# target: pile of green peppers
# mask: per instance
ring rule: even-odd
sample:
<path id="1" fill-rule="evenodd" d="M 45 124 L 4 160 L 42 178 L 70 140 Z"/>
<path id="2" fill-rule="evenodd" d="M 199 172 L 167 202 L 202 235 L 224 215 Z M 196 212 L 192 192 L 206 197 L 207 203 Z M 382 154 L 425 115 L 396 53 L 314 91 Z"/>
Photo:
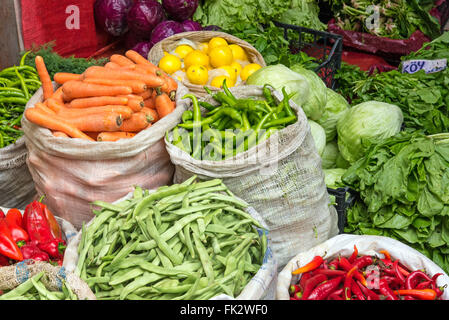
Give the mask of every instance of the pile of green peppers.
<path id="1" fill-rule="evenodd" d="M 9 145 L 15 143 L 17 139 L 21 137 L 23 133 L 20 129 L 20 123 L 26 104 L 33 94 L 40 88 L 41 84 L 38 74 L 35 68 L 30 66 L 25 65 L 25 59 L 29 51 L 22 56 L 19 66 L 14 66 L 3 69 L 0 73 L 0 149 Z"/>
<path id="2" fill-rule="evenodd" d="M 263 99 L 251 98 L 236 98 L 230 91 L 224 81 L 222 92 L 212 93 L 206 86 L 205 89 L 219 105 L 215 106 L 204 101 L 200 101 L 192 94 L 185 95 L 182 99 L 191 99 L 193 107 L 182 114 L 182 122 L 172 130 L 172 144 L 190 154 L 194 159 L 219 161 L 234 157 L 239 153 L 244 152 L 267 139 L 276 132 L 297 121 L 297 115 L 288 102 L 292 96 L 282 87 L 283 99 L 277 103 L 271 86 L 267 84 L 263 87 Z M 207 110 L 206 114 L 202 116 L 201 107 Z M 169 140 L 167 132 L 167 142 Z"/>

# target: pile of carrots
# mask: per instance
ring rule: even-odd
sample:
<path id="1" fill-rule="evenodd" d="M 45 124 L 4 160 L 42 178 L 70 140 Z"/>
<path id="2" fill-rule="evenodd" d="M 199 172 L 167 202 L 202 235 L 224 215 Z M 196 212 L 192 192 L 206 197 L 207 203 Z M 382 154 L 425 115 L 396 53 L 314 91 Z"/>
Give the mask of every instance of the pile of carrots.
<path id="1" fill-rule="evenodd" d="M 42 83 L 44 100 L 25 111 L 25 117 L 31 122 L 51 130 L 54 136 L 59 137 L 79 138 L 94 141 L 115 141 L 132 137 L 172 112 L 176 106 L 175 99 L 177 87 L 176 81 L 138 53 L 129 49 L 124 55 L 118 54 L 113 54 L 104 66 L 93 66 L 86 69 L 84 73 L 78 74 L 61 72 L 54 75 L 54 81 L 60 85 L 55 91 L 42 56 L 35 57 L 36 67 Z"/>

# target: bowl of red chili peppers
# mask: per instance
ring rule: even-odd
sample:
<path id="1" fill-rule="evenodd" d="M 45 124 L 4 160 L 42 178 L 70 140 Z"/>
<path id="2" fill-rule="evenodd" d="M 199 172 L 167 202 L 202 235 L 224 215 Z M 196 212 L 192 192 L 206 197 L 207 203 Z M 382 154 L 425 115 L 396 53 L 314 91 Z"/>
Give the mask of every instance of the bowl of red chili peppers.
<path id="1" fill-rule="evenodd" d="M 12 208 L 3 210 L 0 207 L 0 267 L 10 265 L 25 260 L 30 259 L 38 261 L 45 261 L 62 267 L 65 249 L 67 245 L 67 237 L 64 231 L 71 230 L 76 231 L 73 226 L 69 225 L 61 218 L 55 217 L 42 200 L 34 201 L 28 204 L 23 212 L 16 208 Z M 64 221 L 64 230 L 60 226 Z"/>
<path id="2" fill-rule="evenodd" d="M 430 260 L 412 248 L 406 250 L 416 251 L 417 256 L 406 255 L 411 258 L 406 260 L 403 253 L 395 255 L 401 249 L 397 247 L 382 248 L 381 244 L 385 237 L 371 236 L 339 235 L 345 239 L 345 245 L 346 249 L 336 254 L 317 254 L 317 252 L 324 249 L 326 245 L 320 244 L 316 252 L 306 260 L 296 258 L 296 266 L 290 262 L 279 275 L 278 279 L 277 298 L 295 300 L 446 300 L 445 290 L 448 284 L 446 274 Z M 352 241 L 352 252 L 348 253 L 348 236 Z M 290 284 L 286 285 L 285 277 L 290 273 Z M 376 239 L 377 245 L 369 245 L 369 240 Z M 388 243 L 398 241 L 388 238 Z M 426 265 L 418 266 L 424 260 Z M 331 239 L 331 243 L 335 243 L 335 239 Z M 401 243 L 399 247 L 407 245 Z M 364 241 L 354 241 L 357 239 Z"/>

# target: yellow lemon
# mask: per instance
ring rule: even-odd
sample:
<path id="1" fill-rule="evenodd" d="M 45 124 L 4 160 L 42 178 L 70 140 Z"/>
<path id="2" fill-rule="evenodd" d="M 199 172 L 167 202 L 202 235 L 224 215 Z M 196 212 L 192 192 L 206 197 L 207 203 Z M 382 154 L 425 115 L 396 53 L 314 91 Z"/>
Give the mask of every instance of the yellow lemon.
<path id="1" fill-rule="evenodd" d="M 159 67 L 165 72 L 169 74 L 171 74 L 181 69 L 182 64 L 180 59 L 176 56 L 171 54 L 166 54 L 159 62 Z"/>
<path id="2" fill-rule="evenodd" d="M 209 46 L 207 42 L 202 42 L 204 43 L 200 43 L 199 46 L 199 50 L 200 50 L 206 54 L 208 54 Z"/>
<path id="3" fill-rule="evenodd" d="M 184 59 L 188 54 L 194 50 L 191 46 L 187 45 L 180 45 L 176 47 L 174 51 L 181 59 Z"/>
<path id="4" fill-rule="evenodd" d="M 223 76 L 218 76 L 213 78 L 210 84 L 210 85 L 215 87 L 220 88 L 222 87 L 224 81 L 226 80 L 226 84 L 228 87 L 232 87 L 234 85 L 231 78 L 227 76 L 221 75 Z"/>
<path id="5" fill-rule="evenodd" d="M 236 74 L 236 76 L 237 78 L 240 74 L 242 70 L 242 68 L 241 64 L 235 61 L 232 64 L 231 62 L 230 68 L 231 66 L 234 70 Z"/>
<path id="6" fill-rule="evenodd" d="M 208 71 L 206 67 L 201 65 L 191 65 L 187 70 L 186 74 L 189 81 L 193 84 L 199 85 L 203 85 L 207 84 L 208 80 Z"/>
<path id="7" fill-rule="evenodd" d="M 211 49 L 209 53 L 210 63 L 213 67 L 218 68 L 218 67 L 230 65 L 233 61 L 233 57 L 232 50 L 228 47 L 230 46 L 219 46 L 212 49 Z"/>
<path id="8" fill-rule="evenodd" d="M 248 60 L 246 52 L 242 47 L 236 44 L 231 44 L 229 46 L 233 54 L 234 59 L 237 60 L 246 61 Z"/>
<path id="9" fill-rule="evenodd" d="M 224 38 L 220 37 L 214 37 L 210 39 L 208 43 L 208 51 L 210 52 L 213 48 L 225 45 L 226 46 L 228 45 L 227 41 Z"/>
<path id="10" fill-rule="evenodd" d="M 226 71 L 229 76 L 232 80 L 233 83 L 235 84 L 237 77 L 236 69 L 231 66 L 223 66 L 217 69 L 222 69 Z M 227 83 L 228 84 L 229 84 L 228 80 Z"/>
<path id="11" fill-rule="evenodd" d="M 241 79 L 244 81 L 246 81 L 249 76 L 253 73 L 261 68 L 260 64 L 252 63 L 250 64 L 249 64 L 244 67 L 243 68 L 240 74 Z"/>
<path id="12" fill-rule="evenodd" d="M 184 66 L 187 70 L 190 66 L 194 65 L 198 65 L 207 66 L 209 63 L 209 57 L 204 53 L 199 50 L 193 50 L 192 52 L 188 53 L 186 57 L 184 59 Z"/>
<path id="13" fill-rule="evenodd" d="M 169 55 L 169 52 L 163 51 L 164 56 Z"/>

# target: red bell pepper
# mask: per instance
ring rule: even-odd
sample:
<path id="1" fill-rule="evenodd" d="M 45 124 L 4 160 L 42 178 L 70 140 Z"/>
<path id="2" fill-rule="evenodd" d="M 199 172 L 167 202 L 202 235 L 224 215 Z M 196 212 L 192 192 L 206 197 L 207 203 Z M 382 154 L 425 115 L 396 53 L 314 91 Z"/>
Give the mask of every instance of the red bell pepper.
<path id="1" fill-rule="evenodd" d="M 4 218 L 0 220 L 0 254 L 4 254 L 3 255 L 14 260 L 21 261 L 23 260 L 23 255 L 18 246 L 14 240 L 10 231 L 7 223 Z"/>
<path id="2" fill-rule="evenodd" d="M 3 255 L 0 254 L 0 267 L 3 266 L 8 266 L 9 264 L 9 259 Z"/>
<path id="3" fill-rule="evenodd" d="M 49 242 L 54 239 L 54 237 L 51 232 L 49 223 L 46 217 L 43 209 L 41 203 L 37 201 L 33 201 L 25 207 L 24 217 L 23 217 L 26 229 L 28 233 L 30 240 L 35 241 L 39 243 L 44 243 Z"/>
<path id="4" fill-rule="evenodd" d="M 52 233 L 53 237 L 58 239 L 62 239 L 62 231 L 57 221 L 52 213 L 48 208 L 46 205 L 41 203 L 42 208 L 44 212 L 44 214 L 49 224 L 51 233 Z"/>
<path id="5" fill-rule="evenodd" d="M 51 241 L 44 243 L 40 243 L 38 244 L 38 248 L 47 253 L 53 258 L 57 259 L 61 259 L 63 256 L 66 245 L 65 240 L 57 239 L 56 238 Z"/>
<path id="6" fill-rule="evenodd" d="M 27 242 L 29 239 L 28 233 L 24 230 L 22 222 L 22 216 L 21 211 L 15 208 L 11 208 L 13 209 L 9 209 L 5 217 L 5 219 L 10 230 L 13 240 L 20 245 L 23 245 L 18 242 Z"/>
<path id="7" fill-rule="evenodd" d="M 5 215 L 2 209 L 0 209 L 0 219 L 3 218 L 5 218 Z"/>
<path id="8" fill-rule="evenodd" d="M 23 228 L 23 219 L 22 214 L 19 209 L 15 208 L 10 208 L 12 209 L 9 209 L 5 217 L 8 222 L 16 225 L 22 228 Z"/>
<path id="9" fill-rule="evenodd" d="M 23 254 L 24 259 L 31 259 L 41 261 L 49 261 L 50 257 L 49 256 L 46 252 L 44 252 L 37 247 L 36 242 L 30 242 L 20 248 Z"/>

